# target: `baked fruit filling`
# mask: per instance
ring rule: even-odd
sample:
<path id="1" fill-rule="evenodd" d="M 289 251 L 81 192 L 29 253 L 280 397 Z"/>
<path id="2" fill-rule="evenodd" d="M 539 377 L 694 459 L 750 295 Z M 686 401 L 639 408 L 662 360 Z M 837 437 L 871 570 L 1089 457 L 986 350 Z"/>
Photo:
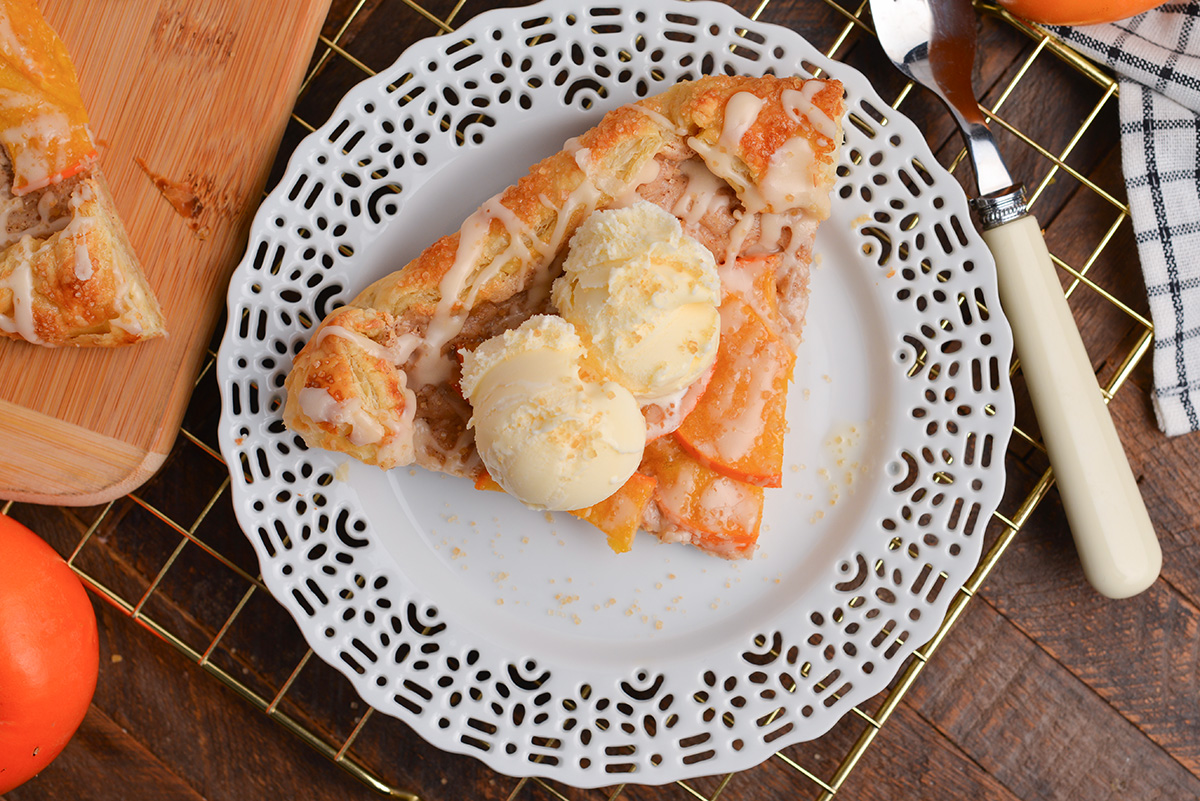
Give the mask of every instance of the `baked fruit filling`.
<path id="1" fill-rule="evenodd" d="M 604 530 L 614 551 L 627 551 L 638 529 L 727 558 L 751 556 L 758 540 L 765 488 L 780 486 L 788 388 L 806 314 L 813 241 L 818 223 L 828 216 L 843 113 L 843 90 L 837 81 L 716 76 L 676 85 L 662 94 L 617 109 L 473 213 L 457 232 L 437 241 L 404 268 L 376 282 L 323 321 L 295 361 L 286 382 L 285 422 L 310 445 L 340 451 L 385 469 L 410 464 L 470 478 L 479 489 L 503 489 L 533 508 L 567 510 Z"/>

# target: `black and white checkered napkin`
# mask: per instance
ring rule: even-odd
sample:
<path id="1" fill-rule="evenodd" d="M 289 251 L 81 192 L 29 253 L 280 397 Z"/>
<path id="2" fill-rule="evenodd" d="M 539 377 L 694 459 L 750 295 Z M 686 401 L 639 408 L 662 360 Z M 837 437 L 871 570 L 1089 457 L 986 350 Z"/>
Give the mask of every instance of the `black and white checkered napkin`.
<path id="1" fill-rule="evenodd" d="M 1155 331 L 1153 368 L 1155 387 L 1154 405 L 1161 429 L 1170 436 L 1200 430 L 1200 0 L 1173 3 L 1114 24 L 1051 28 L 1052 32 L 1084 54 L 1111 67 L 1118 75 L 1122 158 L 1130 208 Z"/>

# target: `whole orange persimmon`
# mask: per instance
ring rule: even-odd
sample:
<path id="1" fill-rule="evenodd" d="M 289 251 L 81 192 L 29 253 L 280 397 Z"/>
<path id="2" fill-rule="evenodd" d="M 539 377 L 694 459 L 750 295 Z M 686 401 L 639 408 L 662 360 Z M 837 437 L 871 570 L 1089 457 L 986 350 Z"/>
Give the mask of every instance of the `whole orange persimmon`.
<path id="1" fill-rule="evenodd" d="M 84 718 L 96 687 L 99 657 L 98 634 L 94 609 L 80 580 L 56 551 L 29 529 L 5 515 L 0 515 L 0 796 L 39 773 L 62 751 Z"/>
<path id="2" fill-rule="evenodd" d="M 1166 0 L 996 0 L 1000 5 L 1016 16 L 1036 22 L 1047 24 L 1084 25 L 1115 21 L 1133 16 L 1163 4 Z"/>

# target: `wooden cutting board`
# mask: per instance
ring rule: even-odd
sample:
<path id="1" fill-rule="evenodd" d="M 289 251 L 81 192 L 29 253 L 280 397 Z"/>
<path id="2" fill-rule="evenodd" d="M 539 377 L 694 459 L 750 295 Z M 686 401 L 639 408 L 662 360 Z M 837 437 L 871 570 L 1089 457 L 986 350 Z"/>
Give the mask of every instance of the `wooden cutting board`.
<path id="1" fill-rule="evenodd" d="M 169 331 L 168 338 L 119 349 L 49 349 L 7 340 L 0 342 L 0 498 L 63 505 L 96 505 L 135 489 L 156 471 L 170 450 L 224 302 L 226 283 L 244 248 L 248 230 L 330 1 L 186 0 L 40 0 L 43 13 L 67 45 L 76 66 L 104 171 L 146 274 L 163 307 Z M 200 211 L 187 218 L 169 204 L 151 176 L 195 194 Z"/>

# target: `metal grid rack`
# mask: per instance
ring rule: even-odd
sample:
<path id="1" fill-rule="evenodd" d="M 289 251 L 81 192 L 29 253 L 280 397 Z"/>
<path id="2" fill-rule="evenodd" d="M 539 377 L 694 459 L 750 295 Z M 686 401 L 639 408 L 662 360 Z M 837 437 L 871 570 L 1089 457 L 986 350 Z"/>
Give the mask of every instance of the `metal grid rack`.
<path id="1" fill-rule="evenodd" d="M 247 611 L 265 598 L 274 609 L 279 626 L 292 626 L 285 612 L 273 604 L 247 548 L 236 547 L 240 537 L 231 510 L 228 475 L 215 443 L 219 403 L 215 377 L 215 352 L 209 350 L 182 431 L 163 472 L 138 492 L 83 514 L 85 528 L 68 561 L 91 590 L 163 640 L 306 743 L 381 794 L 416 800 L 415 796 L 359 756 L 356 746 L 377 721 L 401 725 L 351 702 L 346 720 L 330 720 L 308 714 L 292 699 L 298 682 L 320 664 L 309 649 L 269 681 L 252 681 L 232 657 L 231 632 L 247 618 L 262 626 L 261 611 Z M 1044 33 L 992 7 L 982 7 L 1033 40 L 1033 49 L 990 93 L 995 99 L 984 106 L 994 123 L 1036 154 L 1045 171 L 1030 193 L 1034 208 L 1045 190 L 1061 177 L 1074 180 L 1112 214 L 1112 222 L 1081 265 L 1054 260 L 1067 277 L 1069 295 L 1084 287 L 1131 320 L 1135 334 L 1122 342 L 1127 350 L 1103 385 L 1110 399 L 1121 387 L 1152 345 L 1152 323 L 1089 276 L 1092 267 L 1129 216 L 1126 204 L 1069 164 L 1068 157 L 1116 94 L 1116 81 Z M 1039 476 L 1023 498 L 1006 500 L 988 527 L 987 551 L 965 587 L 958 592 L 936 637 L 916 651 L 885 691 L 856 709 L 840 725 L 838 743 L 851 743 L 838 758 L 806 765 L 807 750 L 797 745 L 773 757 L 795 773 L 795 794 L 827 800 L 836 795 L 1015 537 L 1053 484 L 1053 475 L 1035 455 L 1042 449 L 1035 435 L 1017 427 L 1009 453 Z M 1064 146 L 1051 151 L 1005 118 L 1005 104 L 1021 81 L 1055 56 L 1096 90 L 1096 104 Z M 88 556 L 91 543 L 112 537 L 129 525 L 152 530 L 161 538 L 159 564 L 146 570 L 148 584 L 135 586 L 109 575 Z M 231 591 L 232 610 L 207 625 L 186 625 L 155 603 L 157 592 L 186 570 L 191 580 L 214 580 Z M 354 0 L 352 8 L 341 9 L 336 1 L 301 88 L 301 100 L 338 67 L 345 82 L 347 67 L 360 78 L 373 71 L 344 47 L 343 39 L 359 19 L 368 0 Z M 836 0 L 824 0 L 840 21 L 828 42 L 813 42 L 836 59 L 857 41 L 873 35 L 865 1 L 844 7 Z M 386 0 L 415 18 L 426 29 L 414 32 L 414 38 L 451 30 L 469 0 L 459 0 L 441 17 L 414 0 Z M 200 482 L 211 494 L 201 508 L 181 509 L 171 501 L 171 481 Z M 733 775 L 704 782 L 679 782 L 676 795 L 714 801 L 725 789 Z M 532 782 L 553 797 L 566 799 L 562 789 L 540 779 L 512 779 L 508 799 L 520 799 Z M 320 124 L 297 114 L 281 153 L 277 173 L 297 139 Z M 596 791 L 593 797 L 616 798 L 631 789 L 623 785 Z M 908 83 L 893 100 L 893 108 L 903 108 L 914 86 Z M 948 164 L 955 172 L 966 153 L 960 151 Z M 753 16 L 759 18 L 772 0 L 762 0 Z M 15 504 L 7 503 L 0 508 L 6 514 Z M 341 681 L 323 674 L 318 681 Z"/>

